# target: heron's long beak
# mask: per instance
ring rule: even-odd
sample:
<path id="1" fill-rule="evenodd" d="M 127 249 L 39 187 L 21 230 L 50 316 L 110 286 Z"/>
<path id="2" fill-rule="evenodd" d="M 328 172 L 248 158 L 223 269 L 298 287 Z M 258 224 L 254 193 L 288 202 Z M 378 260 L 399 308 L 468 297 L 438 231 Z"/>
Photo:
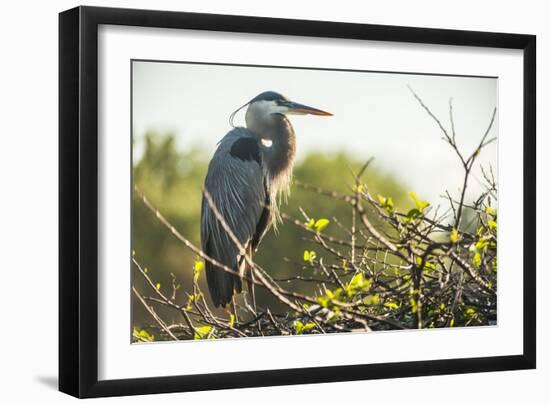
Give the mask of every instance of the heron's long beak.
<path id="1" fill-rule="evenodd" d="M 293 114 L 308 114 L 322 116 L 331 116 L 334 114 L 327 112 L 318 109 L 301 104 L 293 102 L 288 102 L 287 105 L 288 109 L 288 113 Z"/>

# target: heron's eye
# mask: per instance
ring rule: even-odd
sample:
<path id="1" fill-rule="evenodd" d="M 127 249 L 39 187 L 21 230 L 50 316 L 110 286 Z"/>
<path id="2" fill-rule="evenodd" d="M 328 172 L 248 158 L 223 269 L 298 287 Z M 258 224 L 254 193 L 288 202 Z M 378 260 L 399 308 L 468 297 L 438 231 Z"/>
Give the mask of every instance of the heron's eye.
<path id="1" fill-rule="evenodd" d="M 272 141 L 272 140 L 262 138 L 261 141 L 262 145 L 266 147 L 271 147 L 273 142 Z"/>

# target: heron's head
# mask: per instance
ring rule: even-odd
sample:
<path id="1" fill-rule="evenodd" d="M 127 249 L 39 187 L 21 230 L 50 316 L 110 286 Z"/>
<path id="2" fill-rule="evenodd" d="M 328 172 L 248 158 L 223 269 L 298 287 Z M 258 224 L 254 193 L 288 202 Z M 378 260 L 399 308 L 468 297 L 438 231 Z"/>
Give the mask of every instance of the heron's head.
<path id="1" fill-rule="evenodd" d="M 276 114 L 289 114 L 304 115 L 306 114 L 324 116 L 331 116 L 332 114 L 328 112 L 289 100 L 285 96 L 273 91 L 267 91 L 258 95 L 251 100 L 248 105 L 247 115 L 250 114 L 261 117 Z"/>
<path id="2" fill-rule="evenodd" d="M 273 115 L 304 115 L 306 114 L 322 116 L 333 116 L 328 112 L 289 100 L 285 96 L 273 91 L 267 91 L 258 95 L 246 104 L 248 108 L 245 116 L 247 127 L 252 128 L 260 124 L 269 122 Z"/>

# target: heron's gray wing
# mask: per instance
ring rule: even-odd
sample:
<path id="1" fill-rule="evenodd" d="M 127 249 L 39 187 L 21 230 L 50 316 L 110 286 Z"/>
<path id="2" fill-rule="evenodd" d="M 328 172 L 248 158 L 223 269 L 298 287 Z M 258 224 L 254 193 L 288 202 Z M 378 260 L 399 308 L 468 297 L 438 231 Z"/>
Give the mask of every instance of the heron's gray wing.
<path id="1" fill-rule="evenodd" d="M 243 246 L 247 246 L 253 240 L 266 203 L 266 192 L 264 176 L 261 164 L 261 157 L 258 142 L 246 129 L 238 128 L 228 133 L 221 141 L 210 163 L 205 181 L 205 187 L 221 216 Z M 201 218 L 201 238 L 203 251 L 211 257 L 231 268 L 238 270 L 238 247 L 229 236 L 203 196 Z M 235 289 L 240 292 L 241 283 L 239 278 L 206 261 L 206 275 L 211 298 L 215 306 L 224 306 L 231 301 Z"/>
<path id="2" fill-rule="evenodd" d="M 251 247 L 252 251 L 256 251 L 258 246 L 265 235 L 271 226 L 273 217 L 270 209 L 271 205 L 271 199 L 270 193 L 267 187 L 266 180 L 264 183 L 264 187 L 266 190 L 266 198 L 264 204 L 264 208 L 259 219 L 256 229 L 255 233 L 251 241 Z"/>

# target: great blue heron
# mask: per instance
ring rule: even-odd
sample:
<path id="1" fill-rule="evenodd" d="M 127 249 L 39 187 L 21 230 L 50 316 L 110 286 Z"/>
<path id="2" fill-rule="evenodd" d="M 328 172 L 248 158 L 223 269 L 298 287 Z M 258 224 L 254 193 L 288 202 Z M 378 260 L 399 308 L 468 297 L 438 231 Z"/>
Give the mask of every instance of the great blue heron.
<path id="1" fill-rule="evenodd" d="M 201 215 L 201 233 L 202 249 L 206 254 L 240 274 L 247 273 L 246 263 L 239 255 L 239 249 L 211 207 L 214 206 L 225 223 L 246 250 L 246 255 L 252 256 L 266 232 L 278 218 L 280 195 L 289 189 L 296 149 L 295 132 L 286 114 L 306 114 L 330 116 L 328 112 L 290 101 L 282 95 L 271 90 L 260 94 L 231 114 L 231 123 L 236 112 L 248 106 L 245 117 L 246 127 L 234 127 L 220 141 L 208 168 L 204 186 L 210 197 L 210 201 L 203 195 Z M 205 264 L 207 280 L 210 296 L 215 306 L 225 307 L 232 299 L 235 292 L 240 293 L 242 288 L 240 276 L 227 272 L 207 261 Z M 254 306 L 255 301 L 253 285 L 248 284 Z"/>

